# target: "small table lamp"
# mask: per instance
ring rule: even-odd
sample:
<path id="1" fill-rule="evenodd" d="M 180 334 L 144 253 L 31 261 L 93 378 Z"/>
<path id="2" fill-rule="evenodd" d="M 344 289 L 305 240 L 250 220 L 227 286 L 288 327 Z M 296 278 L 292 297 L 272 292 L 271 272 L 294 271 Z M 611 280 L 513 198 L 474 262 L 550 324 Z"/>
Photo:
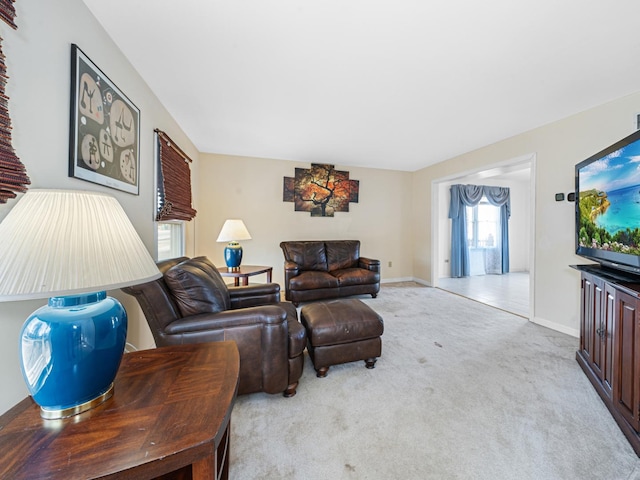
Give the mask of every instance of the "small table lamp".
<path id="1" fill-rule="evenodd" d="M 109 195 L 93 192 L 52 190 L 31 190 L 22 197 L 0 224 L 0 301 L 26 300 L 50 297 L 47 305 L 37 310 L 26 320 L 20 335 L 20 357 L 23 376 L 34 401 L 41 407 L 41 417 L 48 419 L 63 418 L 77 414 L 99 405 L 113 395 L 113 384 L 126 343 L 127 315 L 119 301 L 106 295 L 106 291 L 150 281 L 162 275 L 117 200 Z"/>
<path id="2" fill-rule="evenodd" d="M 229 242 L 225 248 L 224 255 L 228 271 L 239 271 L 243 253 L 243 249 L 237 240 L 250 240 L 251 237 L 243 221 L 239 219 L 227 219 L 224 224 L 216 241 L 219 242 Z"/>

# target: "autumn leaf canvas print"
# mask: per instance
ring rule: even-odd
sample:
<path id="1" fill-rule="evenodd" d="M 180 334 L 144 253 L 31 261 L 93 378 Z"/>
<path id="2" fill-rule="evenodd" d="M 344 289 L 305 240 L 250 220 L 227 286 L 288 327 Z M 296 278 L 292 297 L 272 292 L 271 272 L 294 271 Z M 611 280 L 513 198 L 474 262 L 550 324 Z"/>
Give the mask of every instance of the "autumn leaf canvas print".
<path id="1" fill-rule="evenodd" d="M 284 177 L 283 190 L 283 201 L 294 203 L 295 211 L 310 212 L 312 217 L 333 217 L 335 212 L 349 212 L 349 202 L 357 203 L 359 198 L 359 181 L 349 179 L 349 172 L 335 170 L 334 165 L 326 164 L 312 164 L 310 169 L 295 168 L 295 177 Z"/>

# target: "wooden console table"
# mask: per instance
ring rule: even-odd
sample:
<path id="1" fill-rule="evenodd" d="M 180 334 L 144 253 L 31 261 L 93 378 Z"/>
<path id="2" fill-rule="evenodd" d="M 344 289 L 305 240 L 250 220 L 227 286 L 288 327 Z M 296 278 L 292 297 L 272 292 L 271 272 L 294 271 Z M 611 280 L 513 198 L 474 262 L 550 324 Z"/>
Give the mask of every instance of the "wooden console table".
<path id="1" fill-rule="evenodd" d="M 218 270 L 223 277 L 234 277 L 234 286 L 240 286 L 240 280 L 242 277 L 242 285 L 244 286 L 248 285 L 248 277 L 265 273 L 266 277 L 267 283 L 271 283 L 272 279 L 272 267 L 267 266 L 263 266 L 241 265 L 239 271 L 229 271 L 227 267 L 218 267 Z"/>
<path id="2" fill-rule="evenodd" d="M 0 417 L 0 479 L 136 479 L 228 479 L 230 417 L 237 390 L 239 371 L 239 354 L 235 343 L 229 341 L 165 347 L 125 354 L 115 381 L 115 395 L 100 406 L 76 416 L 60 420 L 45 420 L 40 417 L 39 408 L 29 396 Z"/>

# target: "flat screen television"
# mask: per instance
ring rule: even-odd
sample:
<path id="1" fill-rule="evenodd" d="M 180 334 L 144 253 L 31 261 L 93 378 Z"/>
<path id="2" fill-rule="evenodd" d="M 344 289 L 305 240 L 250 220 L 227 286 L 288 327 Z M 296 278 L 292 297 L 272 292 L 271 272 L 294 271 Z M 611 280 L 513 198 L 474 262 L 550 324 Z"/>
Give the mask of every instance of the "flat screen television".
<path id="1" fill-rule="evenodd" d="M 605 267 L 640 275 L 640 130 L 577 164 L 575 170 L 576 254 L 598 263 Z"/>

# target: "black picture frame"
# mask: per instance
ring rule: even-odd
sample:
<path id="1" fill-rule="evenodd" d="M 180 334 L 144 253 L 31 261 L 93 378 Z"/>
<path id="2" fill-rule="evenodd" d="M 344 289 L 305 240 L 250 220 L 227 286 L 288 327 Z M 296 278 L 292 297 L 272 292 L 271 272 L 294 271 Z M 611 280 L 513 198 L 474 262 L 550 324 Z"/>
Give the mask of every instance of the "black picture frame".
<path id="1" fill-rule="evenodd" d="M 138 195 L 139 185 L 140 111 L 116 85 L 98 68 L 76 44 L 71 44 L 71 94 L 69 160 L 69 176 Z"/>

